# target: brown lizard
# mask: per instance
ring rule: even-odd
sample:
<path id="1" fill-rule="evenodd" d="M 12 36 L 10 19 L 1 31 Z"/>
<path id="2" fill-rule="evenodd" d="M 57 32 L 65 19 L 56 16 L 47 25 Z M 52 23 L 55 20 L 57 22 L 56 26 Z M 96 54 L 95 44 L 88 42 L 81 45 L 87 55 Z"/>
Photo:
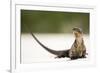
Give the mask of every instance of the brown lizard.
<path id="1" fill-rule="evenodd" d="M 71 59 L 71 60 L 81 58 L 86 58 L 86 49 L 83 38 L 83 33 L 81 29 L 76 27 L 72 29 L 73 31 L 74 37 L 75 35 L 75 40 L 70 49 L 58 51 L 51 49 L 46 46 L 39 41 L 31 31 L 31 34 L 35 40 L 36 40 L 39 45 L 40 45 L 46 50 L 51 53 L 58 56 L 56 57 L 58 58 L 67 57 Z"/>

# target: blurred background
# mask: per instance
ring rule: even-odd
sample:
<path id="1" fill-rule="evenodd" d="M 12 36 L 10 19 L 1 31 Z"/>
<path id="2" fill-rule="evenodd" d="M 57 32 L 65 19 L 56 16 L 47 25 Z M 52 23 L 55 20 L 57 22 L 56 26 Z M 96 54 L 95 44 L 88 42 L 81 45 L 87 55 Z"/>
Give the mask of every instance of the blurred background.
<path id="1" fill-rule="evenodd" d="M 48 11 L 44 11 L 28 10 L 21 10 L 21 31 L 22 33 L 26 33 L 29 32 L 25 29 L 24 25 L 26 25 L 32 28 L 30 29 L 35 33 L 73 33 L 71 32 L 73 27 L 79 27 L 83 29 L 84 31 L 84 33 L 89 34 L 89 13 L 83 13 L 67 12 L 60 12 Z"/>
<path id="2" fill-rule="evenodd" d="M 74 27 L 78 27 L 82 29 L 84 33 L 84 39 L 87 50 L 88 53 L 88 51 L 90 46 L 88 45 L 90 44 L 89 41 L 89 13 L 84 13 L 68 12 L 62 12 L 58 11 L 60 12 L 50 11 L 44 11 L 28 10 L 21 10 L 21 16 L 20 14 L 21 18 L 21 63 L 26 63 L 43 62 L 48 62 L 61 61 L 65 61 L 66 63 L 66 58 L 56 59 L 55 58 L 56 56 L 50 53 L 44 49 L 36 42 L 27 29 L 28 28 L 32 31 L 39 40 L 46 46 L 54 50 L 61 50 L 70 49 L 70 47 L 71 47 L 73 43 L 75 38 L 72 33 L 72 28 Z M 85 61 L 87 59 L 86 57 Z M 82 58 L 81 60 L 83 60 Z"/>

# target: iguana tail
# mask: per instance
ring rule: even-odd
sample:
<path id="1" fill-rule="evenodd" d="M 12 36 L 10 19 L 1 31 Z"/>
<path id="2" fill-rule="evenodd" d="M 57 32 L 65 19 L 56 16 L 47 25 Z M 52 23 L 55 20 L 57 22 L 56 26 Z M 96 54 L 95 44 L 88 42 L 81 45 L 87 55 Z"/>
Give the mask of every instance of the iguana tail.
<path id="1" fill-rule="evenodd" d="M 61 51 L 56 51 L 49 48 L 42 44 L 35 36 L 31 31 L 31 33 L 32 37 L 36 40 L 38 44 L 44 48 L 46 50 L 51 53 L 55 55 L 60 55 Z"/>

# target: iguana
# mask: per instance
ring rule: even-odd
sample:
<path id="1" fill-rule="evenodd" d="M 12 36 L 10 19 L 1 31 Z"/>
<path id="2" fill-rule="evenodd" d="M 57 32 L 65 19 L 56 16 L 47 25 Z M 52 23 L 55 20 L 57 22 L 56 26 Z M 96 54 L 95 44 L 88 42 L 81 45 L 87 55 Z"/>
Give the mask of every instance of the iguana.
<path id="1" fill-rule="evenodd" d="M 33 37 L 37 42 L 37 43 L 50 53 L 51 53 L 57 56 L 57 58 L 67 57 L 71 59 L 71 60 L 81 58 L 86 58 L 86 53 L 87 55 L 86 50 L 86 49 L 83 38 L 83 33 L 81 29 L 76 27 L 75 27 L 71 30 L 73 30 L 73 33 L 75 37 L 75 40 L 70 49 L 58 51 L 51 49 L 46 46 L 40 42 L 32 32 L 30 32 Z"/>

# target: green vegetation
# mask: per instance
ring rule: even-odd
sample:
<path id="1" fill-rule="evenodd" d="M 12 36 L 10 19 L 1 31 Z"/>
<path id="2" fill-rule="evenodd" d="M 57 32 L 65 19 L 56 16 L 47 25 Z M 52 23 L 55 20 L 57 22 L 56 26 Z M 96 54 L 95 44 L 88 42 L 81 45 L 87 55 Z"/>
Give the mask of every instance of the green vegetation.
<path id="1" fill-rule="evenodd" d="M 21 10 L 21 32 L 23 33 L 27 33 L 28 31 L 26 30 L 24 25 L 31 27 L 32 32 L 37 33 L 72 33 L 72 30 L 70 30 L 74 27 L 79 27 L 83 29 L 84 33 L 87 33 L 88 35 L 89 31 L 89 13 L 83 13 L 67 12 L 60 12 L 48 11 L 44 11 L 28 10 Z"/>

